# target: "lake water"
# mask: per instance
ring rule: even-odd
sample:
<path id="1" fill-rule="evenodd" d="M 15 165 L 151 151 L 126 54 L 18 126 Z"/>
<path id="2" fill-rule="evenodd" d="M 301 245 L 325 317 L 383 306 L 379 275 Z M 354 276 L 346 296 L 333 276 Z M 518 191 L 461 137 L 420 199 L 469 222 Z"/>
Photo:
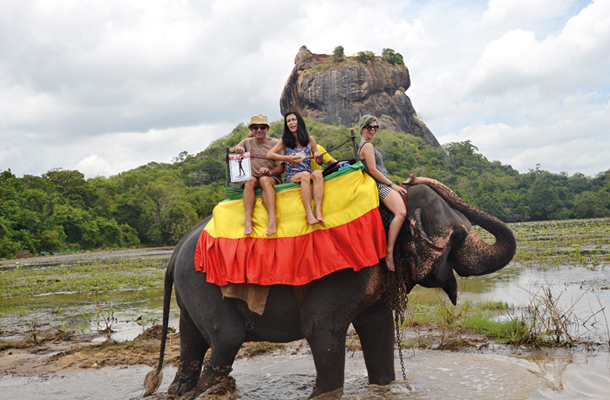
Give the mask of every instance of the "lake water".
<path id="1" fill-rule="evenodd" d="M 547 349 L 540 351 L 519 348 L 508 351 L 501 346 L 483 349 L 469 353 L 453 353 L 425 350 L 405 351 L 407 380 L 382 388 L 366 386 L 366 371 L 360 353 L 348 354 L 344 398 L 365 399 L 392 399 L 397 398 L 420 399 L 479 399 L 500 398 L 525 399 L 610 399 L 610 354 L 608 349 L 609 335 L 607 310 L 610 305 L 610 274 L 604 266 L 572 266 L 536 268 L 520 266 L 513 263 L 502 270 L 484 277 L 460 278 L 458 305 L 467 302 L 502 301 L 518 307 L 530 306 L 550 295 L 559 308 L 570 315 L 570 333 L 576 337 L 599 343 L 592 349 Z M 115 332 L 112 336 L 116 340 L 132 339 L 148 326 L 161 320 L 162 289 L 115 293 L 93 297 L 67 293 L 0 300 L 2 336 L 5 340 L 25 335 L 35 327 L 40 330 L 53 326 L 61 326 L 82 332 L 96 331 L 109 322 Z M 283 399 L 306 398 L 313 385 L 315 371 L 310 353 L 268 355 L 236 362 L 234 375 L 238 383 L 240 399 Z M 71 378 L 66 376 L 55 383 L 54 378 L 0 376 L 0 397 L 23 384 L 29 386 L 46 385 L 47 391 L 40 392 L 48 399 L 73 398 L 66 395 L 54 397 L 49 390 L 53 385 L 70 385 Z M 147 368 L 123 370 L 120 374 L 125 380 L 131 373 L 133 384 L 126 393 L 123 385 L 113 395 L 108 388 L 98 397 L 94 392 L 87 398 L 135 398 Z M 416 287 L 410 300 L 446 299 L 444 292 Z M 96 379 L 104 380 L 114 373 L 105 368 L 106 377 L 99 371 L 72 381 L 86 382 L 88 390 L 95 386 Z M 174 301 L 170 325 L 177 327 L 178 311 Z M 165 388 L 174 377 L 170 368 L 164 381 Z M 11 398 L 20 398 L 16 392 Z"/>

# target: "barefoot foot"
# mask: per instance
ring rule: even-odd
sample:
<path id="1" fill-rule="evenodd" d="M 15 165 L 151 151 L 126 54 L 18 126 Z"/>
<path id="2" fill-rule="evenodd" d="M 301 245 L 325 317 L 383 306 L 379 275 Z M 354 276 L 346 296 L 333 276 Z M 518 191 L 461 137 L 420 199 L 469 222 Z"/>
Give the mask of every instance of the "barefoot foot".
<path id="1" fill-rule="evenodd" d="M 307 221 L 309 225 L 314 225 L 318 223 L 318 219 L 312 214 L 308 215 L 307 216 Z"/>
<path id="2" fill-rule="evenodd" d="M 387 269 L 391 271 L 395 271 L 395 267 L 394 263 L 393 256 L 392 254 L 388 254 L 385 259 Z"/>
<path id="3" fill-rule="evenodd" d="M 275 219 L 273 220 L 270 219 L 268 223 L 268 226 L 266 231 L 266 235 L 272 235 L 276 233 L 277 227 L 277 223 Z"/>
<path id="4" fill-rule="evenodd" d="M 251 235 L 253 231 L 252 222 L 246 222 L 245 225 L 244 235 L 246 236 Z"/>

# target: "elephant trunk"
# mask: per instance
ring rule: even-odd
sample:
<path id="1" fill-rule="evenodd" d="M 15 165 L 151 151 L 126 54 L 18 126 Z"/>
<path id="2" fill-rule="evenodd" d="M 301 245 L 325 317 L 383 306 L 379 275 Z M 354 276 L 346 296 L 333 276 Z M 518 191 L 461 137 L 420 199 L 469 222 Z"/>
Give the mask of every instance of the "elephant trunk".
<path id="1" fill-rule="evenodd" d="M 446 186 L 440 182 L 429 178 L 416 177 L 412 174 L 405 184 L 426 184 L 444 199 L 450 206 L 465 215 L 471 223 L 478 225 L 495 236 L 496 242 L 492 245 L 487 244 L 476 231 L 470 229 L 462 246 L 454 250 L 454 255 L 457 262 L 453 269 L 461 276 L 468 276 L 488 274 L 496 271 L 507 265 L 512 259 L 516 251 L 516 240 L 514 234 L 506 224 L 495 217 L 473 207 L 460 198 Z"/>

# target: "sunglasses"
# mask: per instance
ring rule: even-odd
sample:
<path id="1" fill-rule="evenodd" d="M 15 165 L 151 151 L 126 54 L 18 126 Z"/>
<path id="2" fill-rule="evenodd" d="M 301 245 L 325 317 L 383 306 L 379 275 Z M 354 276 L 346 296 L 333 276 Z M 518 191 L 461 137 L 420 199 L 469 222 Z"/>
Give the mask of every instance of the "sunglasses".
<path id="1" fill-rule="evenodd" d="M 365 128 L 369 131 L 373 130 L 377 130 L 379 129 L 379 125 L 367 125 L 363 128 Z"/>
<path id="2" fill-rule="evenodd" d="M 253 125 L 250 127 L 253 131 L 260 130 L 262 131 L 268 129 L 268 126 L 266 125 Z"/>

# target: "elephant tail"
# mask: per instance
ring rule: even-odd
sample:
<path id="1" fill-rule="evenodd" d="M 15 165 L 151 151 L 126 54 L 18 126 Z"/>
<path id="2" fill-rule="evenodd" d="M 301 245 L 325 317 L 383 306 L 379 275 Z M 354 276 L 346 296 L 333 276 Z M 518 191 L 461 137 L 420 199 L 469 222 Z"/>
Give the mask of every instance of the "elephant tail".
<path id="1" fill-rule="evenodd" d="M 146 397 L 154 393 L 159 387 L 163 378 L 162 370 L 168 330 L 170 309 L 171 295 L 174 281 L 173 274 L 174 261 L 176 252 L 173 253 L 165 274 L 164 289 L 163 312 L 162 329 L 160 351 L 159 361 L 156 370 L 150 371 L 145 377 L 143 384 L 144 392 L 143 397 Z"/>

